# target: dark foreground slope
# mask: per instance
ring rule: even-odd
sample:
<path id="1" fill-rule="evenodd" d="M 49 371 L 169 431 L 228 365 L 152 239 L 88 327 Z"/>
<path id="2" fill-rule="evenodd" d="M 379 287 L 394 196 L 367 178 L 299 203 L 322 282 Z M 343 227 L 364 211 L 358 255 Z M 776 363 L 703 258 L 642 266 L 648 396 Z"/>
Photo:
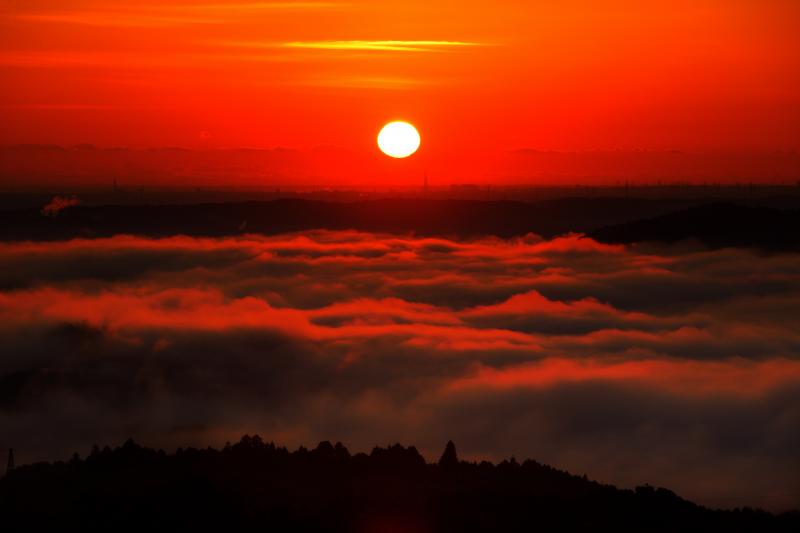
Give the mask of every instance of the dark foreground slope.
<path id="1" fill-rule="evenodd" d="M 800 250 L 800 210 L 786 210 L 757 207 L 749 207 L 726 203 L 718 203 L 689 208 L 651 218 L 614 225 L 590 232 L 589 236 L 601 242 L 625 244 L 639 242 L 665 242 L 672 243 L 690 239 L 699 241 L 710 247 L 730 247 L 739 246 L 756 247 L 767 250 Z"/>
<path id="2" fill-rule="evenodd" d="M 642 486 L 633 491 L 600 484 L 529 460 L 520 465 L 512 460 L 496 465 L 459 462 L 451 443 L 436 466 L 427 464 L 414 448 L 392 447 L 353 456 L 339 444 L 321 443 L 315 450 L 291 452 L 248 436 L 222 450 L 180 450 L 173 455 L 140 447 L 130 441 L 118 449 L 95 450 L 85 461 L 76 457 L 68 463 L 40 464 L 18 468 L 0 481 L 0 513 L 5 531 L 97 531 L 206 530 L 378 532 L 643 531 L 800 531 L 800 516 L 794 514 L 774 515 L 754 510 L 714 511 L 689 503 L 668 490 Z"/>

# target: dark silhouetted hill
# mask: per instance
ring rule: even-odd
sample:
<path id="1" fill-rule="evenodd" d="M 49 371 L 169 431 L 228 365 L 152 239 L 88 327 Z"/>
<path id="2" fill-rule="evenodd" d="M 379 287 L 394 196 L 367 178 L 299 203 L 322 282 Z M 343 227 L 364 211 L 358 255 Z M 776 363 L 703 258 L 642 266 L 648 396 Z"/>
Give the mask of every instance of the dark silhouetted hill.
<path id="1" fill-rule="evenodd" d="M 44 216 L 40 209 L 32 209 L 0 212 L 0 237 L 4 240 L 55 240 L 79 237 L 97 237 L 127 234 L 150 236 L 164 236 L 180 234 L 195 236 L 227 236 L 247 232 L 268 234 L 315 229 L 343 230 L 350 229 L 373 232 L 410 233 L 466 236 L 491 235 L 510 237 L 532 232 L 547 236 L 573 231 L 582 231 L 668 211 L 685 206 L 684 202 L 674 200 L 634 202 L 624 199 L 565 199 L 534 203 L 503 201 L 409 199 L 387 199 L 353 202 L 335 202 L 295 199 L 282 199 L 271 201 L 178 205 L 76 206 L 61 210 L 57 216 Z"/>
<path id="2" fill-rule="evenodd" d="M 665 489 L 646 486 L 630 490 L 620 490 L 531 461 L 476 464 L 458 461 L 455 446 L 450 442 L 439 464 L 427 464 L 415 448 L 396 445 L 352 456 L 345 447 L 324 442 L 312 451 L 302 448 L 293 452 L 247 435 L 238 443 L 221 449 L 179 449 L 173 456 L 129 442 L 116 449 L 95 449 L 84 461 L 76 456 L 68 462 L 43 463 L 19 467 L 0 480 L 0 518 L 4 531 L 275 531 L 286 532 L 323 531 L 357 533 L 384 532 L 645 531 L 799 531 L 800 517 L 796 512 L 778 515 L 756 510 L 715 511 L 694 504 Z"/>
<path id="3" fill-rule="evenodd" d="M 609 243 L 659 242 L 672 243 L 689 239 L 699 241 L 710 247 L 730 247 L 741 246 L 758 248 L 768 250 L 800 250 L 800 210 L 784 210 L 759 207 L 749 207 L 726 203 L 719 203 L 694 207 L 648 219 L 628 222 L 603 228 L 590 232 L 589 236 L 599 241 Z"/>
<path id="4" fill-rule="evenodd" d="M 334 202 L 296 199 L 208 204 L 84 206 L 62 201 L 65 207 L 55 212 L 32 209 L 0 211 L 0 240 L 59 240 L 80 237 L 104 237 L 127 234 L 155 237 L 177 235 L 222 237 L 246 232 L 268 234 L 316 229 L 342 230 L 351 229 L 372 232 L 409 233 L 463 237 L 491 235 L 501 237 L 511 237 L 534 233 L 547 237 L 572 232 L 588 233 L 608 242 L 628 242 L 640 240 L 676 240 L 681 238 L 706 236 L 709 243 L 737 243 L 755 245 L 765 242 L 783 246 L 795 245 L 800 211 L 768 208 L 753 209 L 736 206 L 704 205 L 703 200 L 600 198 L 571 198 L 534 202 L 420 199 L 386 199 L 355 202 Z M 651 221 L 628 222 L 662 216 Z"/>

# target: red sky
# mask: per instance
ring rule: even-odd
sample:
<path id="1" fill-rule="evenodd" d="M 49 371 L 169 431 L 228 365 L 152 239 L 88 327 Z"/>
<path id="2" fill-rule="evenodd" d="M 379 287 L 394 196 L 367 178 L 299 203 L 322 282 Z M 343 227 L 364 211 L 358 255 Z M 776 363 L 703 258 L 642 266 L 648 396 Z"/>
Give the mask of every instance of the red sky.
<path id="1" fill-rule="evenodd" d="M 568 0 L 560 2 L 446 0 L 289 2 L 190 0 L 101 2 L 97 0 L 32 0 L 24 2 L 0 2 L 0 123 L 0 144 L 43 143 L 138 147 L 283 147 L 304 149 L 330 144 L 360 154 L 376 154 L 375 135 L 385 121 L 402 117 L 418 125 L 424 141 L 415 163 L 424 168 L 489 171 L 498 154 L 521 148 L 564 151 L 609 150 L 674 150 L 735 153 L 799 149 L 800 127 L 800 36 L 796 30 L 800 6 L 795 0 L 680 0 L 643 2 L 630 0 Z"/>

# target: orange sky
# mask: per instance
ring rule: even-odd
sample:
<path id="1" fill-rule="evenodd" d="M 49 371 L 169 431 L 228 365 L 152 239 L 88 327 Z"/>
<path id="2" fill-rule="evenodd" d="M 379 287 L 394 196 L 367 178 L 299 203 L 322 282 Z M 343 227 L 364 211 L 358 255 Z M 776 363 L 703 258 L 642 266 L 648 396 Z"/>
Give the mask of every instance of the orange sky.
<path id="1" fill-rule="evenodd" d="M 374 137 L 382 123 L 402 117 L 419 126 L 424 146 L 416 157 L 424 166 L 490 164 L 495 154 L 522 148 L 569 151 L 631 149 L 734 152 L 800 149 L 800 35 L 796 30 L 800 6 L 795 0 L 567 0 L 560 2 L 505 0 L 490 2 L 468 0 L 223 2 L 219 0 L 118 1 L 80 0 L 31 0 L 24 2 L 0 1 L 0 143 L 94 143 L 102 146 L 275 147 L 307 148 L 330 144 L 363 153 L 375 153 Z"/>

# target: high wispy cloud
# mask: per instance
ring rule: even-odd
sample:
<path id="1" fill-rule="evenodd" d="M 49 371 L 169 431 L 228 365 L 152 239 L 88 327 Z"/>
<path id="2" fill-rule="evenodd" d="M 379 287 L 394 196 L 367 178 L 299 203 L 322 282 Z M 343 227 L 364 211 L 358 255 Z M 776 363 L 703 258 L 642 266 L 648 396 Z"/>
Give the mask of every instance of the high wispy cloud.
<path id="1" fill-rule="evenodd" d="M 299 2 L 251 2 L 223 4 L 219 3 L 175 4 L 128 6 L 110 6 L 104 5 L 93 8 L 15 13 L 12 17 L 21 20 L 33 22 L 71 24 L 105 27 L 168 27 L 201 24 L 219 24 L 234 21 L 244 16 L 250 16 L 277 11 L 306 11 L 340 9 L 347 4 L 332 2 Z"/>
<path id="2" fill-rule="evenodd" d="M 300 41 L 283 43 L 281 47 L 290 48 L 325 50 L 356 51 L 403 52 L 427 52 L 468 47 L 481 46 L 477 42 L 423 40 L 329 40 L 327 41 Z"/>
<path id="3" fill-rule="evenodd" d="M 800 254 L 761 255 L 747 250 L 683 251 L 605 245 L 582 237 L 461 240 L 322 231 L 269 237 L 245 235 L 226 239 L 119 237 L 54 243 L 4 243 L 0 248 L 0 445 L 15 446 L 22 460 L 49 458 L 132 436 L 158 446 L 221 444 L 248 431 L 294 446 L 331 438 L 360 449 L 393 441 L 414 443 L 432 456 L 452 437 L 467 456 L 497 459 L 511 455 L 534 458 L 624 486 L 652 482 L 712 505 L 762 505 L 779 510 L 796 504 L 800 495 L 799 464 L 800 424 Z"/>

